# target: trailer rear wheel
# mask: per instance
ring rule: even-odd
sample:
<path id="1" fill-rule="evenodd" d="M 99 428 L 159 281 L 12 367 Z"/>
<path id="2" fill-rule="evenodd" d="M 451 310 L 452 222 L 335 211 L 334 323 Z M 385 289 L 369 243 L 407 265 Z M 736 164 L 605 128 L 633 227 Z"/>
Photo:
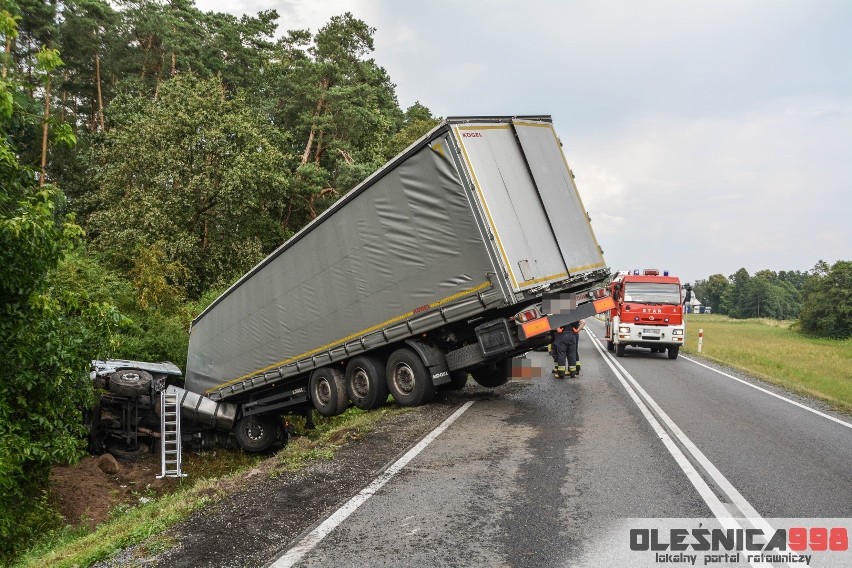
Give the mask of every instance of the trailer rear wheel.
<path id="1" fill-rule="evenodd" d="M 377 408 L 385 402 L 389 393 L 385 373 L 384 365 L 374 357 L 361 356 L 352 359 L 346 367 L 345 378 L 346 394 L 356 407 L 366 410 Z"/>
<path id="2" fill-rule="evenodd" d="M 339 415 L 347 409 L 347 399 L 346 388 L 343 374 L 339 370 L 329 367 L 317 369 L 311 374 L 309 384 L 310 398 L 317 411 L 323 416 L 332 416 Z"/>
<path id="3" fill-rule="evenodd" d="M 115 372 L 110 375 L 109 386 L 109 391 L 114 394 L 128 396 L 134 396 L 147 394 L 152 380 L 151 374 L 142 370 L 130 369 Z"/>
<path id="4" fill-rule="evenodd" d="M 500 360 L 491 362 L 471 370 L 470 373 L 474 380 L 482 386 L 489 388 L 497 387 L 507 383 L 509 380 L 511 358 L 507 358 Z"/>
<path id="5" fill-rule="evenodd" d="M 438 387 L 439 389 L 448 390 L 461 390 L 466 386 L 468 379 L 468 371 L 454 371 L 450 373 L 450 382 Z"/>
<path id="6" fill-rule="evenodd" d="M 278 435 L 276 422 L 274 418 L 270 416 L 256 415 L 242 417 L 238 422 L 235 433 L 238 444 L 244 451 L 252 453 L 260 453 L 269 449 Z"/>
<path id="7" fill-rule="evenodd" d="M 406 348 L 401 348 L 392 353 L 388 360 L 386 371 L 387 385 L 390 392 L 399 404 L 405 406 L 415 406 L 429 402 L 435 397 L 435 388 L 428 371 L 421 359 L 413 350 Z"/>
<path id="8" fill-rule="evenodd" d="M 679 346 L 670 346 L 672 347 L 668 347 L 668 358 L 671 359 L 676 359 L 678 356 L 679 350 Z"/>

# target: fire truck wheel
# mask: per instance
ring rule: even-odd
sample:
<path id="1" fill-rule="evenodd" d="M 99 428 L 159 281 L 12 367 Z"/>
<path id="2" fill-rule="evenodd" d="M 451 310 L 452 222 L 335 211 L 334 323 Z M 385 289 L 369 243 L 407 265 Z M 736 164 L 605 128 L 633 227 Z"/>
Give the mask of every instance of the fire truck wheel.
<path id="1" fill-rule="evenodd" d="M 428 371 L 418 355 L 412 350 L 408 348 L 400 348 L 393 352 L 389 358 L 386 367 L 386 378 L 389 391 L 393 396 L 397 403 L 403 406 L 416 406 L 430 402 L 435 397 L 435 388 Z"/>
<path id="2" fill-rule="evenodd" d="M 679 346 L 673 346 L 668 348 L 668 358 L 674 360 L 672 359 L 677 359 L 679 352 Z"/>
<path id="3" fill-rule="evenodd" d="M 261 453 L 269 449 L 276 439 L 277 433 L 277 427 L 275 419 L 273 417 L 261 415 L 253 415 L 244 417 L 238 421 L 235 432 L 238 445 L 245 451 L 251 453 Z"/>
<path id="4" fill-rule="evenodd" d="M 147 394 L 149 390 L 152 379 L 151 374 L 142 370 L 131 369 L 114 372 L 110 375 L 109 386 L 109 391 L 114 394 L 128 396 L 134 396 Z"/>
<path id="5" fill-rule="evenodd" d="M 345 375 L 346 394 L 356 407 L 366 410 L 377 408 L 385 402 L 389 393 L 383 364 L 375 358 L 366 356 L 360 356 L 352 359 L 347 365 Z"/>
<path id="6" fill-rule="evenodd" d="M 346 393 L 346 388 L 343 374 L 336 368 L 323 367 L 312 372 L 309 383 L 309 392 L 312 403 L 318 412 L 323 416 L 337 416 L 346 410 L 348 401 Z"/>
<path id="7" fill-rule="evenodd" d="M 607 350 L 610 351 L 614 351 L 615 347 L 614 341 L 608 340 L 606 344 Z"/>
<path id="8" fill-rule="evenodd" d="M 509 380 L 509 371 L 511 363 L 511 358 L 507 358 L 500 360 L 491 362 L 476 368 L 471 369 L 470 373 L 474 380 L 483 387 L 492 388 L 506 384 Z"/>
<path id="9" fill-rule="evenodd" d="M 625 345 L 623 344 L 620 344 L 616 345 L 616 356 L 619 357 L 623 357 L 625 353 Z"/>

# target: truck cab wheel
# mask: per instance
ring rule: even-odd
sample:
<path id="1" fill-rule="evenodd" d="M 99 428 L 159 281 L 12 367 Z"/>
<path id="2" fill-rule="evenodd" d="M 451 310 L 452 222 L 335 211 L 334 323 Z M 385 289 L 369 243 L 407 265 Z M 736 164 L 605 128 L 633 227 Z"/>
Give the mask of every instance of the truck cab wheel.
<path id="1" fill-rule="evenodd" d="M 114 394 L 128 396 L 134 396 L 148 394 L 152 380 L 152 375 L 146 371 L 134 369 L 113 372 L 110 376 L 109 381 L 109 391 Z"/>
<path id="2" fill-rule="evenodd" d="M 377 408 L 386 402 L 389 393 L 385 373 L 385 366 L 374 357 L 360 356 L 352 359 L 346 367 L 345 378 L 346 393 L 348 397 L 356 407 L 366 410 Z"/>
<path id="3" fill-rule="evenodd" d="M 309 392 L 312 403 L 318 412 L 323 416 L 337 416 L 346 410 L 348 402 L 344 377 L 338 369 L 329 367 L 323 367 L 312 372 L 309 383 Z"/>
<path id="4" fill-rule="evenodd" d="M 269 449 L 278 435 L 276 422 L 273 417 L 260 415 L 252 415 L 244 417 L 238 421 L 235 432 L 237 441 L 239 445 L 244 451 L 252 453 L 260 453 Z"/>
<path id="5" fill-rule="evenodd" d="M 109 446 L 108 453 L 112 454 L 115 458 L 127 461 L 137 461 L 149 454 L 150 450 L 149 446 L 137 443 L 136 445 L 125 445 L 117 444 Z"/>
<path id="6" fill-rule="evenodd" d="M 400 348 L 391 354 L 388 360 L 386 368 L 386 378 L 389 391 L 400 405 L 407 406 L 415 406 L 429 402 L 435 397 L 435 388 L 428 371 L 421 359 L 413 350 L 406 348 Z"/>

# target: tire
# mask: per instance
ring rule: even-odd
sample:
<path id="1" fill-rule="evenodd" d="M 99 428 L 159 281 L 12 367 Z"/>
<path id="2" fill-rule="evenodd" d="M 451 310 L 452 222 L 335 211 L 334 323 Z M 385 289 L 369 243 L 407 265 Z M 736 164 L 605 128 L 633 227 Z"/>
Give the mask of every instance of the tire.
<path id="1" fill-rule="evenodd" d="M 100 455 L 106 451 L 106 447 L 105 443 L 106 435 L 102 432 L 100 427 L 101 405 L 97 404 L 88 412 L 85 420 L 88 433 L 88 452 L 94 455 Z"/>
<path id="2" fill-rule="evenodd" d="M 455 391 L 463 389 L 466 385 L 468 380 L 468 371 L 455 371 L 450 373 L 450 382 L 439 386 L 438 388 L 442 390 L 451 390 Z"/>
<path id="3" fill-rule="evenodd" d="M 614 351 L 615 347 L 614 341 L 608 340 L 606 344 L 606 347 L 609 352 Z"/>
<path id="4" fill-rule="evenodd" d="M 280 448 L 286 447 L 290 440 L 291 436 L 287 424 L 283 418 L 278 418 L 280 419 L 275 420 L 276 429 L 276 433 L 275 442 Z"/>
<path id="5" fill-rule="evenodd" d="M 435 395 L 435 388 L 428 371 L 421 359 L 413 350 L 406 348 L 400 348 L 392 353 L 388 360 L 386 368 L 386 378 L 389 391 L 393 396 L 397 403 L 403 406 L 417 406 L 431 401 Z"/>
<path id="6" fill-rule="evenodd" d="M 112 454 L 116 459 L 120 459 L 126 461 L 137 461 L 143 458 L 148 454 L 150 450 L 148 446 L 144 444 L 138 444 L 135 448 L 122 445 L 111 445 L 108 449 L 108 453 Z"/>
<path id="7" fill-rule="evenodd" d="M 151 374 L 142 370 L 130 369 L 115 372 L 110 375 L 109 386 L 109 391 L 114 394 L 128 396 L 135 396 L 148 394 L 152 380 Z"/>
<path id="8" fill-rule="evenodd" d="M 673 360 L 678 358 L 679 350 L 679 346 L 670 346 L 672 347 L 668 347 L 668 358 Z"/>
<path id="9" fill-rule="evenodd" d="M 385 402 L 389 393 L 385 373 L 385 367 L 379 360 L 373 357 L 362 356 L 353 358 L 346 367 L 345 380 L 346 394 L 355 406 L 361 409 L 368 410 L 377 408 Z"/>
<path id="10" fill-rule="evenodd" d="M 511 358 L 507 358 L 489 363 L 471 370 L 470 373 L 473 378 L 479 385 L 489 388 L 494 388 L 506 384 L 509 380 L 509 367 L 511 364 Z"/>
<path id="11" fill-rule="evenodd" d="M 614 347 L 616 347 L 615 351 L 617 357 L 623 357 L 625 353 L 625 347 L 627 347 L 623 344 L 619 344 Z"/>
<path id="12" fill-rule="evenodd" d="M 261 453 L 267 451 L 276 440 L 278 433 L 276 421 L 274 417 L 263 415 L 252 415 L 241 418 L 237 423 L 235 432 L 238 445 L 245 451 L 251 453 Z"/>
<path id="13" fill-rule="evenodd" d="M 309 391 L 311 400 L 317 411 L 323 416 L 332 416 L 339 415 L 347 409 L 347 401 L 346 388 L 343 374 L 337 368 L 323 367 L 312 372 L 309 383 Z"/>

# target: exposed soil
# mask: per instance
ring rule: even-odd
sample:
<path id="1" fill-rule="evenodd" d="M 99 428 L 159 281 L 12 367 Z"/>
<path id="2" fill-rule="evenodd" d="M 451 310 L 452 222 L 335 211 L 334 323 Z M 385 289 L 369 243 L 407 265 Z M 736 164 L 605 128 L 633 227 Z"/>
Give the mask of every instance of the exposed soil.
<path id="1" fill-rule="evenodd" d="M 163 493 L 174 485 L 173 480 L 155 478 L 161 471 L 159 456 L 149 453 L 133 461 L 114 460 L 118 470 L 114 473 L 107 473 L 98 466 L 106 458 L 101 456 L 90 456 L 85 458 L 78 464 L 71 466 L 58 466 L 53 468 L 51 476 L 51 488 L 56 500 L 57 505 L 67 524 L 74 526 L 84 525 L 93 527 L 106 520 L 111 509 L 121 504 L 131 505 Z"/>

